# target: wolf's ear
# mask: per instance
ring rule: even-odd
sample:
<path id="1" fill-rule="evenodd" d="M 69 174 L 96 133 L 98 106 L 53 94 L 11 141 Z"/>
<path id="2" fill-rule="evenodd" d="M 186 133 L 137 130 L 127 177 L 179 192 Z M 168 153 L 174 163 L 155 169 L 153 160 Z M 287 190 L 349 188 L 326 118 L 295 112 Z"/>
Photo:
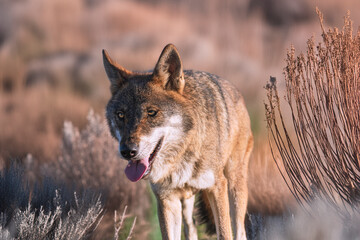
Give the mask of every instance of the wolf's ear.
<path id="1" fill-rule="evenodd" d="M 164 49 L 161 54 L 157 63 L 154 70 L 154 80 L 160 83 L 165 88 L 163 89 L 178 91 L 176 92 L 182 93 L 184 88 L 185 82 L 183 73 L 182 64 L 179 54 L 175 46 L 169 43 Z"/>
<path id="2" fill-rule="evenodd" d="M 102 49 L 103 58 L 103 62 L 106 73 L 111 83 L 111 87 L 110 88 L 111 92 L 113 95 L 127 82 L 128 78 L 131 74 L 131 72 L 125 69 L 112 60 L 106 50 Z"/>

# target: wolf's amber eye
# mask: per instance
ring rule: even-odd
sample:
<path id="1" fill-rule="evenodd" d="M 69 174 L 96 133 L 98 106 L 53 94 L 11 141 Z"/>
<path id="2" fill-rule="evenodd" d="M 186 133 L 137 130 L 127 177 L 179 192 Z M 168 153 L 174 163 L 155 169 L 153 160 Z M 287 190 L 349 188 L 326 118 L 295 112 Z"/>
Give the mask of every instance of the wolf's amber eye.
<path id="1" fill-rule="evenodd" d="M 124 112 L 120 111 L 118 112 L 117 113 L 117 114 L 119 118 L 120 119 L 124 119 L 125 115 Z"/>
<path id="2" fill-rule="evenodd" d="M 153 110 L 148 110 L 148 116 L 153 117 L 157 114 L 157 111 Z"/>

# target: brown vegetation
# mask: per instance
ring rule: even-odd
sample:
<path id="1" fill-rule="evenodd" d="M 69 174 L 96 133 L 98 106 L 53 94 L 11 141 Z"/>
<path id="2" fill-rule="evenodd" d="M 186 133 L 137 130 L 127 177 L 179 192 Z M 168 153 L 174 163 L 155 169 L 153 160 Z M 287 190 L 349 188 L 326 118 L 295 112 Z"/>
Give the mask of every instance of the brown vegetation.
<path id="1" fill-rule="evenodd" d="M 357 211 L 360 198 L 359 192 L 360 184 L 360 125 L 360 30 L 354 35 L 352 29 L 352 23 L 348 14 L 345 18 L 344 26 L 341 32 L 336 28 L 325 31 L 322 14 L 318 12 L 323 33 L 322 42 L 316 46 L 313 38 L 308 41 L 307 53 L 296 57 L 294 47 L 287 53 L 287 65 L 285 69 L 286 93 L 285 99 L 290 109 L 295 134 L 291 133 L 285 123 L 283 112 L 280 108 L 280 101 L 274 79 L 268 85 L 268 104 L 266 104 L 268 127 L 273 152 L 277 149 L 285 168 L 283 172 L 289 178 L 287 182 L 296 199 L 304 205 L 309 204 L 317 198 L 324 199 L 342 214 L 347 217 Z"/>
<path id="2" fill-rule="evenodd" d="M 50 160 L 55 160 L 59 152 L 61 130 L 62 130 L 64 119 L 70 119 L 78 126 L 84 126 L 86 120 L 84 117 L 89 110 L 90 106 L 88 101 L 75 95 L 68 93 L 63 93 L 45 88 L 38 88 L 26 91 L 22 91 L 9 95 L 0 95 L 0 108 L 2 112 L 0 119 L 1 130 L 0 145 L 0 155 L 6 160 L 25 157 L 27 153 L 31 153 L 35 156 Z"/>
<path id="3" fill-rule="evenodd" d="M 104 210 L 102 201 L 100 196 L 89 191 L 78 194 L 71 188 L 64 188 L 63 185 L 55 182 L 50 178 L 46 178 L 42 183 L 38 182 L 31 190 L 26 182 L 26 178 L 24 173 L 24 169 L 13 166 L 9 169 L 0 171 L 0 239 L 8 240 L 27 239 L 33 240 L 38 239 L 88 239 L 97 227 L 103 215 Z"/>

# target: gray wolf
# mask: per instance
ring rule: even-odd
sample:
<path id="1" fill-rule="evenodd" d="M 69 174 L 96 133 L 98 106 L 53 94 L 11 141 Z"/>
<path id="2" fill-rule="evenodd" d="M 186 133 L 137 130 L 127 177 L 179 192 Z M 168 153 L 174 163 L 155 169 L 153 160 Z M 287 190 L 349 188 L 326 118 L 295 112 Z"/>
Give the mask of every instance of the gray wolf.
<path id="1" fill-rule="evenodd" d="M 183 220 L 186 239 L 198 239 L 192 216 L 194 205 L 195 194 L 201 191 L 200 197 L 207 206 L 215 226 L 218 239 L 246 239 L 244 224 L 248 196 L 247 185 L 247 174 L 249 157 L 253 147 L 253 141 L 249 116 L 242 97 L 234 87 L 227 81 L 208 73 L 183 69 L 182 62 L 175 45 L 169 44 L 163 50 L 153 71 L 140 73 L 127 70 L 110 58 L 107 52 L 103 50 L 104 67 L 111 84 L 110 88 L 112 96 L 106 107 L 106 116 L 112 136 L 118 141 L 120 154 L 128 162 L 125 173 L 129 180 L 134 182 L 147 178 L 157 199 L 158 215 L 163 239 L 181 239 L 181 224 Z"/>

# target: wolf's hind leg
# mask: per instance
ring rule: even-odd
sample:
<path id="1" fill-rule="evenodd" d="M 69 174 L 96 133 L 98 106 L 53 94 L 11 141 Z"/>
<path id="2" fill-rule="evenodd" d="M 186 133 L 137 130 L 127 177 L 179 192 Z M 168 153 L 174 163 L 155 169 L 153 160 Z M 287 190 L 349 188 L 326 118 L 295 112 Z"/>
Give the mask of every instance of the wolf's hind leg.
<path id="1" fill-rule="evenodd" d="M 227 170 L 228 188 L 229 192 L 230 210 L 232 221 L 232 226 L 234 234 L 234 239 L 239 240 L 246 240 L 245 221 L 245 216 L 247 208 L 248 195 L 247 180 L 248 164 L 250 156 L 253 146 L 253 140 L 251 136 L 247 143 L 245 148 L 236 148 L 231 157 L 232 158 L 231 165 L 228 166 Z"/>
<path id="2" fill-rule="evenodd" d="M 231 223 L 229 211 L 229 200 L 227 191 L 228 187 L 226 178 L 221 173 L 221 176 L 218 176 L 216 183 L 212 188 L 205 191 L 207 195 L 214 217 L 216 227 L 217 239 L 223 240 L 232 239 Z"/>
<path id="3" fill-rule="evenodd" d="M 195 195 L 187 199 L 182 199 L 182 211 L 184 228 L 185 238 L 187 240 L 197 240 L 198 238 L 197 234 L 197 230 L 193 220 L 193 212 L 195 199 Z"/>

